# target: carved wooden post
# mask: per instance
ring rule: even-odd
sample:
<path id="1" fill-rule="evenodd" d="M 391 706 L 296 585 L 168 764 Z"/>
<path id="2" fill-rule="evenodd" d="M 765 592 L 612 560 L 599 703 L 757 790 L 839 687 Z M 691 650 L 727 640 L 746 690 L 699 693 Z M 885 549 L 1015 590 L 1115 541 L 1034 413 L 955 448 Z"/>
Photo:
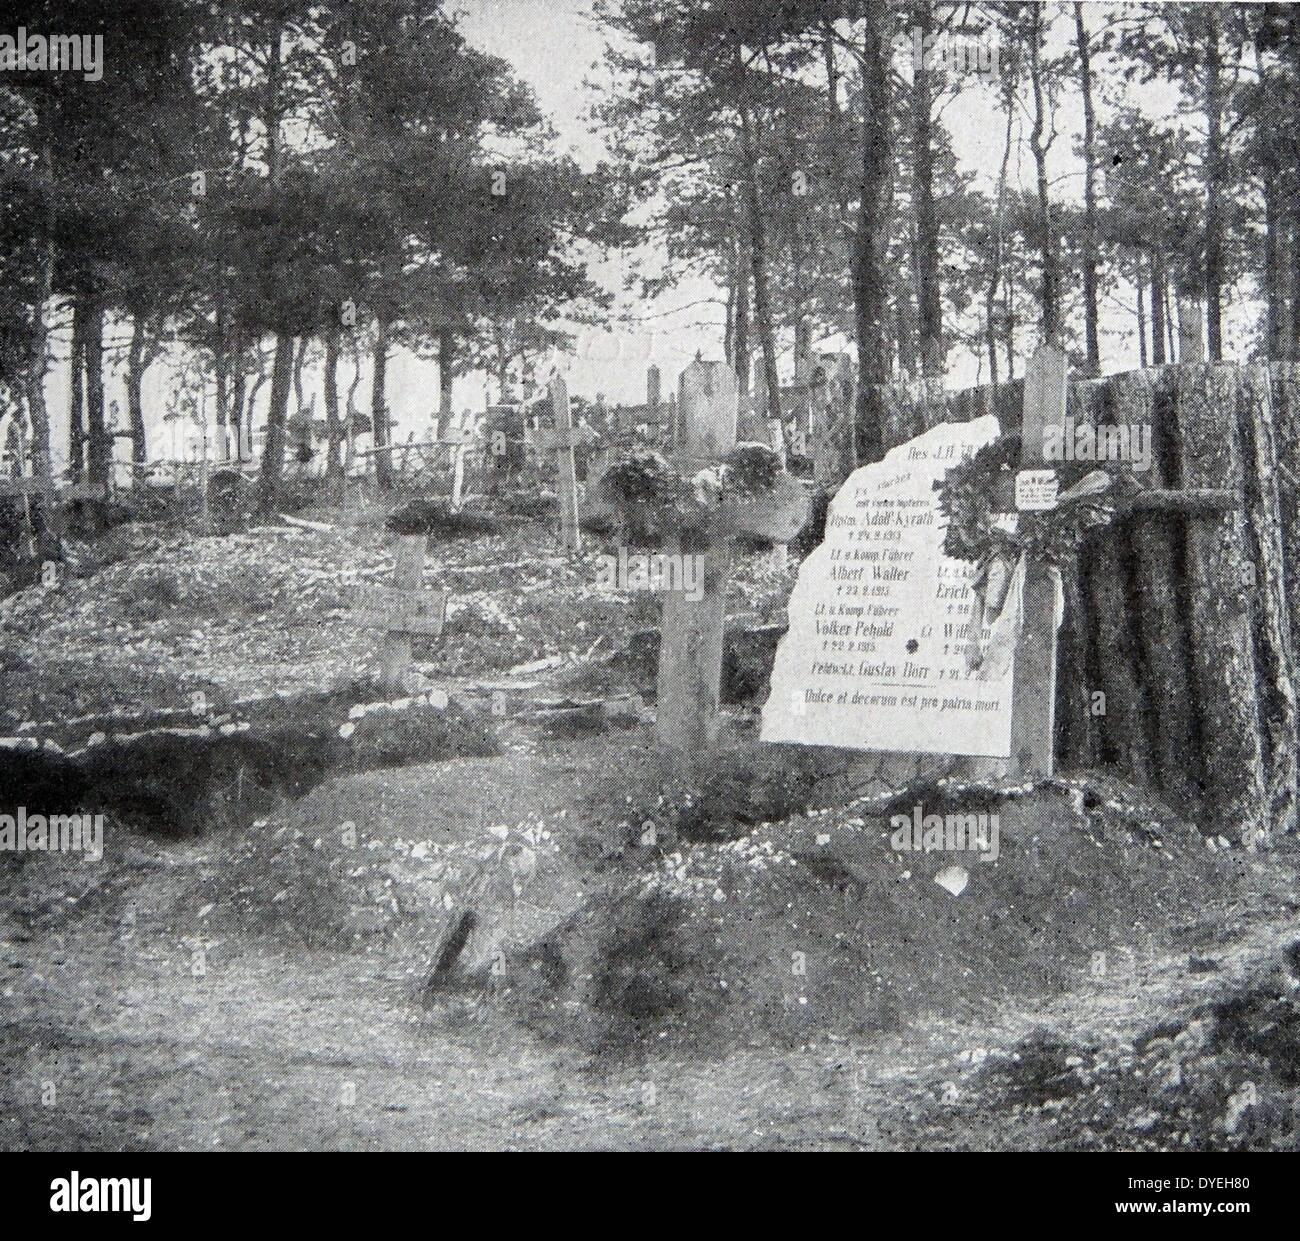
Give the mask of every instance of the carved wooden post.
<path id="1" fill-rule="evenodd" d="M 805 485 L 783 472 L 769 486 L 726 494 L 711 512 L 699 540 L 704 558 L 701 597 L 691 601 L 682 590 L 670 592 L 664 598 L 658 681 L 657 743 L 676 749 L 698 749 L 708 746 L 716 736 L 722 663 L 726 591 L 730 560 L 730 539 L 748 533 L 784 545 L 804 526 L 810 501 Z M 735 445 L 738 410 L 737 378 L 726 364 L 696 362 L 681 375 L 679 409 L 683 436 L 675 459 L 682 473 L 695 472 L 723 459 Z M 671 540 L 664 549 L 672 555 L 683 552 L 680 540 Z"/>

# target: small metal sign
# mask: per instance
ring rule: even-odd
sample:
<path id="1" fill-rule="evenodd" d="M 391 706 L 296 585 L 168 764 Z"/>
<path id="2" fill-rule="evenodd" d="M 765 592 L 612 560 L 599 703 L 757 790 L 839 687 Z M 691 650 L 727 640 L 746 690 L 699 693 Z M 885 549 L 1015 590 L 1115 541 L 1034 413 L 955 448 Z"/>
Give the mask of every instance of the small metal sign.
<path id="1" fill-rule="evenodd" d="M 1059 481 L 1055 471 L 1051 469 L 1033 469 L 1018 471 L 1015 481 L 1015 506 L 1018 511 L 1048 511 L 1056 508 L 1058 503 Z"/>

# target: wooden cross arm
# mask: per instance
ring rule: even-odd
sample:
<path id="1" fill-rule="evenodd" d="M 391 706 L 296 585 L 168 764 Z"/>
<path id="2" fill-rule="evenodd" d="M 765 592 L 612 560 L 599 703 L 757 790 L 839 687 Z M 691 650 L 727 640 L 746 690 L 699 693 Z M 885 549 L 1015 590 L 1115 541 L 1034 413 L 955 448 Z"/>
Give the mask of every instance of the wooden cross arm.
<path id="1" fill-rule="evenodd" d="M 440 636 L 445 621 L 448 593 L 440 590 L 420 591 L 379 584 L 357 586 L 352 593 L 351 608 L 359 623 L 391 632 Z"/>
<path id="2" fill-rule="evenodd" d="M 551 451 L 580 446 L 589 446 L 595 443 L 598 437 L 589 426 L 580 426 L 569 431 L 547 428 L 539 428 L 528 437 L 538 451 Z"/>
<path id="3" fill-rule="evenodd" d="M 1171 489 L 1139 491 L 1127 501 L 1127 508 L 1132 511 L 1145 512 L 1173 512 L 1193 516 L 1211 516 L 1241 507 L 1241 497 L 1235 490 L 1202 488 L 1198 489 Z"/>

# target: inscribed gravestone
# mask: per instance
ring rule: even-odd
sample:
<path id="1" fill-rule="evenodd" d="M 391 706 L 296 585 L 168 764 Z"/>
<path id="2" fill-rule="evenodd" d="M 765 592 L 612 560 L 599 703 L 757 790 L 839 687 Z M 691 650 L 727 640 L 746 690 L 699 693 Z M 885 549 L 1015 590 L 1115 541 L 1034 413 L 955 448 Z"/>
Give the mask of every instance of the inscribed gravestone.
<path id="1" fill-rule="evenodd" d="M 990 415 L 965 424 L 942 424 L 889 452 L 882 461 L 856 469 L 831 502 L 823 544 L 804 562 L 789 602 L 790 629 L 778 649 L 762 725 L 762 740 L 888 751 L 1007 757 L 1010 751 L 1012 673 L 1006 661 L 987 661 L 983 672 L 970 668 L 975 565 L 942 554 L 945 522 L 933 484 L 951 468 L 999 436 L 998 419 Z"/>

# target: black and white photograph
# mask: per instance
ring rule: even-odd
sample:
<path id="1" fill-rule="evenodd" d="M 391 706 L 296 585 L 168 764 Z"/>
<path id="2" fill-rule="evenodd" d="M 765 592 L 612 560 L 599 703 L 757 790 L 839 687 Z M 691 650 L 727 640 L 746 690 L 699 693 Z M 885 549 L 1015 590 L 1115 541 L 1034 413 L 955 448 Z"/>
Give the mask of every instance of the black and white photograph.
<path id="1" fill-rule="evenodd" d="M 1296 837 L 1300 595 L 1300 4 L 823 0 L 0 0 L 0 1151 L 36 1212 L 189 1224 L 208 1210 L 174 1190 L 175 1155 L 242 1152 L 253 1183 L 323 1152 L 842 1152 L 878 1157 L 865 1171 L 909 1200 L 945 1196 L 929 1154 L 999 1153 L 1008 1184 L 1037 1153 L 1082 1221 L 1127 1214 L 1248 1215 L 1284 1183 L 1262 1153 L 1300 1150 L 1300 840 Z M 1044 1218 L 1019 1189 L 1000 1188 L 999 1218 Z M 367 1219 L 397 1218 L 397 1198 L 375 1195 Z"/>

